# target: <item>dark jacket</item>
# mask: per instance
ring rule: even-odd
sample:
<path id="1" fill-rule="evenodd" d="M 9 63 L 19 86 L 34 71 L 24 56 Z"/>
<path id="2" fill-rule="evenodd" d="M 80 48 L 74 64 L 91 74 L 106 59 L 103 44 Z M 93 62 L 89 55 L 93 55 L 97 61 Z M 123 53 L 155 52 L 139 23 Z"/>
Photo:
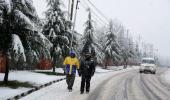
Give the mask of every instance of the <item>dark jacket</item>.
<path id="1" fill-rule="evenodd" d="M 95 62 L 93 60 L 89 59 L 90 60 L 82 60 L 80 66 L 79 74 L 82 76 L 93 76 L 95 71 Z"/>

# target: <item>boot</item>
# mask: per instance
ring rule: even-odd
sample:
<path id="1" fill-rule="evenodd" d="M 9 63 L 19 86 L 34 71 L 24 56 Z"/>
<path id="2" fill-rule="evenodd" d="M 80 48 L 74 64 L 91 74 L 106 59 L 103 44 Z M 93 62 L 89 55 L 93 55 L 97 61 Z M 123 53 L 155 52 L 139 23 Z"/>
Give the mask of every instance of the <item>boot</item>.
<path id="1" fill-rule="evenodd" d="M 80 91 L 80 94 L 83 94 L 84 92 L 85 91 Z"/>
<path id="2" fill-rule="evenodd" d="M 87 95 L 89 92 L 89 90 L 86 90 Z"/>

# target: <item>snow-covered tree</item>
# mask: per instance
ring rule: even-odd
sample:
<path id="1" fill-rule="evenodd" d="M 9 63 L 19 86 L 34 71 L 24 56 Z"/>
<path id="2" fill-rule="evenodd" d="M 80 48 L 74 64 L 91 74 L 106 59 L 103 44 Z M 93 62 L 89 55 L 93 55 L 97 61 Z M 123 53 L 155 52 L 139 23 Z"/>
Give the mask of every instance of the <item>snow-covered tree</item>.
<path id="1" fill-rule="evenodd" d="M 91 56 L 95 56 L 96 55 L 95 50 L 94 43 L 95 45 L 94 38 L 94 32 L 93 21 L 91 17 L 91 12 L 89 8 L 88 10 L 89 12 L 88 19 L 85 24 L 85 28 L 83 38 L 83 47 L 81 53 L 82 55 L 87 52 L 89 52 L 93 55 Z"/>
<path id="2" fill-rule="evenodd" d="M 43 31 L 44 35 L 53 43 L 53 47 L 51 49 L 51 56 L 53 60 L 54 64 L 53 69 L 53 71 L 55 71 L 54 69 L 56 60 L 60 58 L 58 57 L 63 57 L 63 58 L 67 56 L 69 52 L 70 48 L 70 43 L 72 35 L 70 34 L 72 33 L 69 28 L 71 27 L 71 22 L 66 20 L 65 14 L 64 13 L 62 9 L 63 4 L 61 0 L 47 0 L 48 6 L 48 10 L 46 12 L 46 22 L 44 26 Z M 55 57 L 53 56 L 58 55 Z"/>
<path id="3" fill-rule="evenodd" d="M 113 25 L 113 21 L 110 21 L 109 26 L 108 32 L 107 32 L 106 36 L 107 38 L 105 44 L 105 50 L 104 48 L 105 52 L 105 57 L 106 63 L 105 61 L 105 66 L 107 69 L 107 61 L 109 61 L 109 59 L 112 59 L 115 63 L 119 61 L 120 57 L 120 53 L 121 53 L 119 44 L 118 43 L 116 39 L 116 35 L 115 34 L 117 31 L 115 27 Z"/>
<path id="4" fill-rule="evenodd" d="M 103 60 L 105 59 L 105 55 L 104 51 L 105 51 L 103 47 L 105 47 L 105 43 L 107 39 L 106 35 L 107 29 L 105 26 L 100 27 L 96 28 L 95 33 L 95 43 L 97 44 L 94 46 L 98 48 L 94 49 L 96 50 L 96 54 L 98 62 L 99 63 L 103 65 Z"/>
<path id="5" fill-rule="evenodd" d="M 28 65 L 29 63 L 30 69 L 35 69 L 35 65 L 36 67 L 38 63 L 39 64 L 41 59 L 44 58 L 42 59 L 50 60 L 51 57 L 50 53 L 50 49 L 53 45 L 52 44 L 42 33 L 38 32 L 34 32 L 34 35 L 33 36 L 29 38 L 31 47 L 31 49 L 28 53 L 28 54 L 30 58 L 29 61 L 27 57 L 27 61 Z"/>
<path id="6" fill-rule="evenodd" d="M 97 28 L 97 31 L 96 29 L 95 34 L 96 38 L 95 38 L 97 42 L 96 42 L 100 47 L 104 47 L 100 53 L 98 54 L 104 54 L 105 57 L 102 57 L 105 65 L 113 65 L 111 64 L 120 65 L 124 65 L 131 64 L 129 63 L 135 64 L 140 57 L 138 56 L 141 56 L 141 52 L 140 52 L 138 44 L 135 44 L 133 39 L 130 35 L 128 30 L 126 30 L 124 26 L 119 22 L 116 20 L 114 20 L 110 22 L 109 29 L 108 29 L 104 27 Z"/>
<path id="7" fill-rule="evenodd" d="M 10 54 L 11 57 L 9 65 L 10 63 L 10 69 L 19 69 L 20 70 L 25 68 L 26 66 L 25 67 L 26 59 L 24 48 L 22 44 L 22 42 L 19 37 L 18 35 L 14 34 L 11 36 L 13 37 L 12 40 L 11 55 Z"/>
<path id="8" fill-rule="evenodd" d="M 14 34 L 18 35 L 18 36 L 22 42 L 23 46 L 25 49 L 29 49 L 30 45 L 29 46 L 28 36 L 30 36 L 30 34 L 29 33 L 33 31 L 34 24 L 39 22 L 38 17 L 36 13 L 35 9 L 33 6 L 33 1 L 31 0 L 1 0 L 0 3 L 0 18 L 2 23 L 0 23 L 0 39 L 5 41 L 0 41 L 1 47 L 0 47 L 6 54 L 7 52 L 11 46 L 12 42 L 12 37 L 16 35 L 11 35 Z M 7 63 L 6 71 L 4 79 L 4 82 L 7 83 L 8 77 L 9 67 Z M 24 52 L 21 56 L 25 56 Z"/>

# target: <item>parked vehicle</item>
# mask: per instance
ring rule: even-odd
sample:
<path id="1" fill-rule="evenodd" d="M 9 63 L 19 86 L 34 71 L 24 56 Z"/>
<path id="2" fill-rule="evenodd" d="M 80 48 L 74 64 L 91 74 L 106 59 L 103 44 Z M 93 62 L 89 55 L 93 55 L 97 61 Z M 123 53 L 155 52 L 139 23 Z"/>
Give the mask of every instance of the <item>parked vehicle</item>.
<path id="1" fill-rule="evenodd" d="M 153 74 L 156 74 L 156 66 L 157 68 L 156 63 L 154 58 L 143 58 L 140 66 L 139 72 L 141 73 L 145 72 L 149 72 Z"/>

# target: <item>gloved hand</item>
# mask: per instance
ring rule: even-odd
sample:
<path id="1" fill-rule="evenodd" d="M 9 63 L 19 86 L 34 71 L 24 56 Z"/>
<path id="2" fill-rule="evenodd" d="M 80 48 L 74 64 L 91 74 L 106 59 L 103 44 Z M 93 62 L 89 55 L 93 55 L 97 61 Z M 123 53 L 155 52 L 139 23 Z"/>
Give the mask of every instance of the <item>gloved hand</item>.
<path id="1" fill-rule="evenodd" d="M 78 75 L 81 76 L 81 72 L 82 71 L 78 70 Z"/>
<path id="2" fill-rule="evenodd" d="M 81 74 L 79 72 L 79 77 L 81 77 Z"/>

